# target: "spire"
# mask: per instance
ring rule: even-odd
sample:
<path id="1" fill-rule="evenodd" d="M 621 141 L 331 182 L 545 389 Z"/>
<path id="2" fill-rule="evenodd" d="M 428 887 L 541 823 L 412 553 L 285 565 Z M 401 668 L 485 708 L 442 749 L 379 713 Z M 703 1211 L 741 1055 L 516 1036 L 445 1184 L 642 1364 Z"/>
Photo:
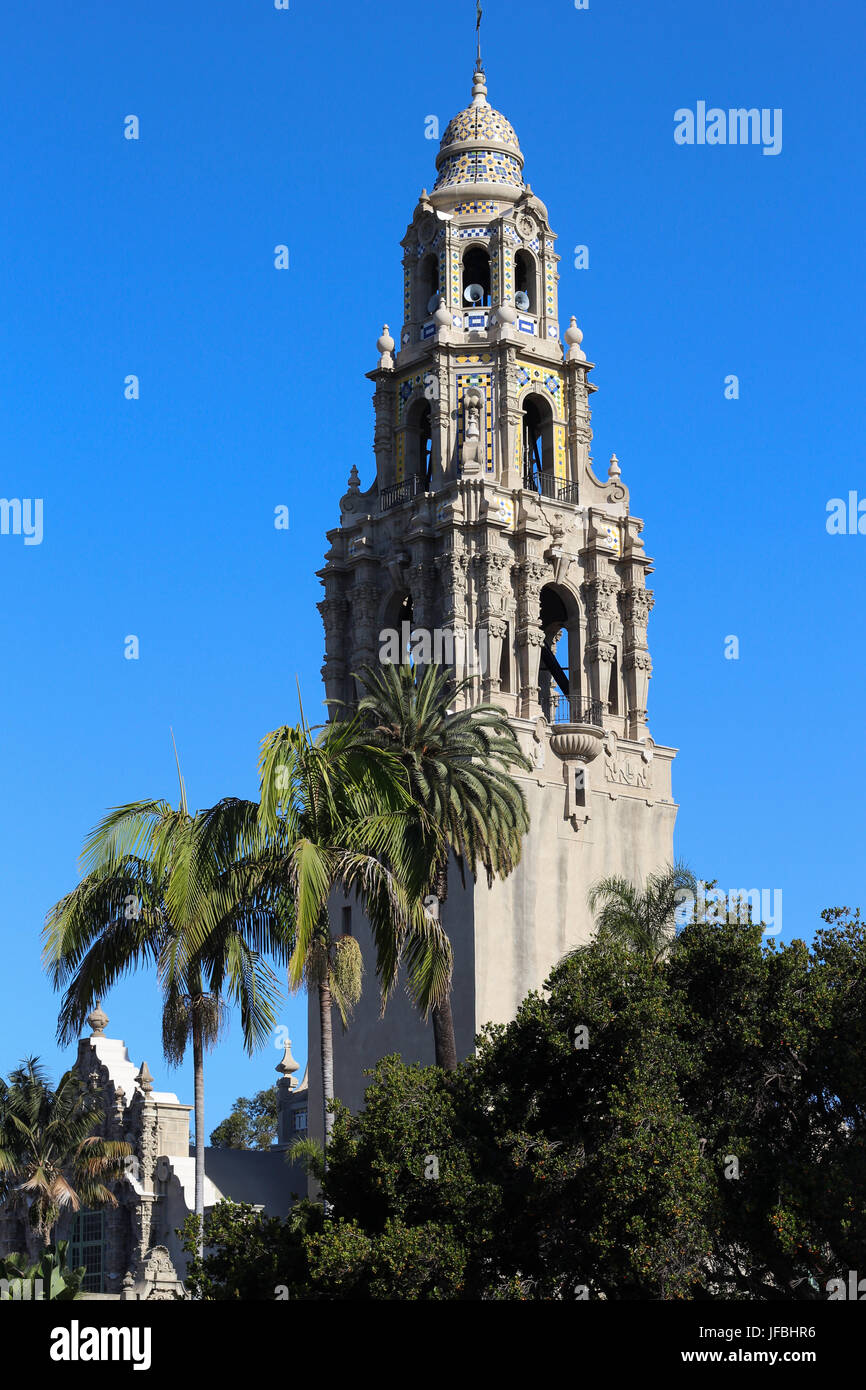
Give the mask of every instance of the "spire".
<path id="1" fill-rule="evenodd" d="M 487 97 L 487 91 L 485 75 L 479 59 L 476 69 L 473 76 L 472 99 L 472 107 L 488 106 Z"/>
<path id="2" fill-rule="evenodd" d="M 476 26 L 477 54 L 476 63 L 476 70 L 480 72 L 482 68 L 481 47 L 481 31 L 482 9 L 481 0 L 477 0 L 476 11 L 477 9 Z"/>

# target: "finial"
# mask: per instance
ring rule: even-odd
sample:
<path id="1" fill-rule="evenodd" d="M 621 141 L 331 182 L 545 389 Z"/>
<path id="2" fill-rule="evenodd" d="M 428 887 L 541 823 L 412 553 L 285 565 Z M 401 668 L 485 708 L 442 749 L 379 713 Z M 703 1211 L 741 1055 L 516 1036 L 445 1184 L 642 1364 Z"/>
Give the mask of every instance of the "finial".
<path id="1" fill-rule="evenodd" d="M 481 52 L 481 32 L 482 10 L 481 0 L 477 0 L 476 8 L 477 12 L 476 23 L 476 31 L 477 51 L 476 66 L 479 71 L 482 65 Z"/>
<path id="2" fill-rule="evenodd" d="M 452 326 L 452 317 L 450 312 L 447 308 L 444 296 L 440 296 L 439 304 L 433 316 L 434 320 L 439 328 L 445 328 Z"/>
<path id="3" fill-rule="evenodd" d="M 284 1052 L 283 1056 L 274 1069 L 284 1078 L 288 1080 L 289 1089 L 296 1089 L 297 1083 L 293 1074 L 299 1070 L 299 1065 L 292 1056 L 291 1049 L 291 1040 L 287 1039 L 284 1045 Z"/>
<path id="4" fill-rule="evenodd" d="M 583 334 L 577 324 L 575 316 L 571 316 L 569 327 L 565 331 L 564 338 L 569 347 L 567 356 L 570 361 L 585 361 L 586 357 L 580 346 L 583 339 Z"/>
<path id="5" fill-rule="evenodd" d="M 610 460 L 608 474 L 609 479 L 618 479 L 621 475 L 621 471 L 616 454 L 612 454 Z"/>
<path id="6" fill-rule="evenodd" d="M 393 367 L 393 358 L 392 354 L 395 346 L 395 343 L 389 332 L 389 326 L 385 323 L 382 334 L 377 341 L 377 347 L 380 354 L 380 360 L 379 364 L 380 368 L 389 368 Z"/>
<path id="7" fill-rule="evenodd" d="M 348 486 L 349 490 L 355 492 L 360 491 L 360 478 L 357 467 L 353 463 L 348 480 Z"/>
<path id="8" fill-rule="evenodd" d="M 143 1061 L 139 1072 L 135 1078 L 145 1095 L 149 1095 L 153 1090 L 153 1078 L 147 1063 Z"/>
<path id="9" fill-rule="evenodd" d="M 107 1016 L 101 1008 L 101 1001 L 97 999 L 95 1007 L 88 1016 L 86 1021 L 92 1027 L 92 1037 L 102 1037 L 109 1020 Z"/>

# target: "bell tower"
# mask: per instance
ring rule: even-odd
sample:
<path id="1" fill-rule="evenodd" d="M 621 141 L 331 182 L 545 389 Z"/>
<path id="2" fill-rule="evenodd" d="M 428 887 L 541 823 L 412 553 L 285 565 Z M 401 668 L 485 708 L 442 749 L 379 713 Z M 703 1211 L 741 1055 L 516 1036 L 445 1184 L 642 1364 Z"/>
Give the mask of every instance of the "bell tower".
<path id="1" fill-rule="evenodd" d="M 672 748 L 655 742 L 649 728 L 647 691 L 652 668 L 647 641 L 652 565 L 615 454 L 601 477 L 591 458 L 590 371 L 576 319 L 560 333 L 556 239 L 546 207 L 524 180 L 524 159 L 513 127 L 488 101 L 486 79 L 478 60 L 469 105 L 444 130 L 432 190 L 423 189 L 403 239 L 403 319 L 398 346 L 387 325 L 379 339 L 373 381 L 375 477 L 365 491 L 354 465 L 322 571 L 326 698 L 355 702 L 354 671 L 405 655 L 407 636 L 418 660 L 436 660 L 471 682 L 461 698 L 470 704 L 490 700 L 504 707 L 534 768 L 521 777 L 532 817 L 520 865 L 505 883 L 450 884 L 445 924 L 456 952 L 452 1004 L 459 1053 L 465 1056 L 485 1021 L 506 1021 L 564 953 L 587 939 L 593 926 L 585 898 L 592 881 L 615 872 L 637 880 L 672 860 L 676 807 L 671 794 Z M 371 952 L 365 991 L 348 1034 L 335 1038 L 335 1092 L 354 1108 L 363 1097 L 363 1069 L 393 1050 L 410 1060 L 433 1061 L 432 1033 L 396 995 L 381 1021 Z M 364 950 L 367 938 L 358 907 L 336 902 L 334 921 L 351 922 Z M 317 1013 L 310 1010 L 310 1095 L 318 1094 Z"/>

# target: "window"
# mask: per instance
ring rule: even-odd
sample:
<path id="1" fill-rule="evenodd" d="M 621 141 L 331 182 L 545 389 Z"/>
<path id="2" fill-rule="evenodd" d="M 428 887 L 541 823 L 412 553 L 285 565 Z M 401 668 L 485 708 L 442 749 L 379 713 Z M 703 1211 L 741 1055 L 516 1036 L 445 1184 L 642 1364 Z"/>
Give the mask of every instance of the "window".
<path id="1" fill-rule="evenodd" d="M 100 1211 L 79 1211 L 74 1218 L 70 1234 L 69 1264 L 73 1268 L 84 1266 L 86 1270 L 82 1287 L 85 1292 L 104 1293 L 104 1213 Z"/>
<path id="2" fill-rule="evenodd" d="M 524 474 L 523 487 L 556 498 L 556 480 L 554 476 L 552 411 L 543 397 L 531 394 L 523 400 L 523 464 Z"/>
<path id="3" fill-rule="evenodd" d="M 473 246 L 466 252 L 463 263 L 463 308 L 489 306 L 491 282 L 489 254 L 483 247 Z M 480 287 L 482 296 L 471 299 L 467 299 L 467 291 L 471 285 Z"/>
<path id="4" fill-rule="evenodd" d="M 307 1109 L 298 1109 L 293 1113 L 292 1120 L 292 1128 L 296 1131 L 307 1130 Z"/>
<path id="5" fill-rule="evenodd" d="M 352 909 L 351 905 L 344 905 L 342 909 L 342 927 L 343 935 L 352 936 Z"/>
<path id="6" fill-rule="evenodd" d="M 414 402 L 407 416 L 406 431 L 406 477 L 414 475 L 418 477 L 424 491 L 429 490 L 432 477 L 432 451 L 431 410 L 429 399 Z"/>
<path id="7" fill-rule="evenodd" d="M 428 254 L 421 261 L 418 267 L 416 282 L 416 308 L 415 315 L 416 319 L 422 322 L 430 317 L 437 307 L 439 296 L 439 268 L 438 257 L 434 254 Z M 434 297 L 437 302 L 433 303 Z"/>
<path id="8" fill-rule="evenodd" d="M 516 254 L 514 259 L 515 281 L 515 304 L 520 312 L 537 314 L 536 291 L 537 276 L 534 260 L 530 253 L 524 250 L 519 250 Z M 517 298 L 525 295 L 525 299 Z"/>
<path id="9" fill-rule="evenodd" d="M 608 694 L 608 711 L 612 714 L 617 715 L 619 711 L 618 692 L 618 666 L 616 653 L 615 653 L 611 664 Z"/>
<path id="10" fill-rule="evenodd" d="M 507 628 L 502 644 L 500 655 L 499 682 L 500 693 L 510 693 L 511 688 L 510 683 L 510 628 Z"/>

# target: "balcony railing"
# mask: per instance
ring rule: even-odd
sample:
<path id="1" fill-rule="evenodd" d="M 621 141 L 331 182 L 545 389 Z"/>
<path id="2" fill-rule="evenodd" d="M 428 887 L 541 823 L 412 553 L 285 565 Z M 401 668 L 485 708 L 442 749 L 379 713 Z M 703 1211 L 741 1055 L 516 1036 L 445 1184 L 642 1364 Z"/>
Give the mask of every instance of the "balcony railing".
<path id="1" fill-rule="evenodd" d="M 395 506 L 411 499 L 417 495 L 419 481 L 417 475 L 413 476 L 399 483 L 394 484 L 382 490 L 380 494 L 380 509 L 383 513 Z"/>
<path id="2" fill-rule="evenodd" d="M 558 692 L 547 692 L 542 694 L 541 703 L 543 712 L 548 721 L 555 724 L 577 724 L 603 728 L 602 702 L 567 697 Z"/>
<path id="3" fill-rule="evenodd" d="M 578 504 L 578 488 L 576 483 L 566 481 L 559 478 L 552 472 L 537 472 L 530 469 L 524 469 L 523 489 L 534 491 L 552 500 L 569 502 L 574 504 Z"/>

